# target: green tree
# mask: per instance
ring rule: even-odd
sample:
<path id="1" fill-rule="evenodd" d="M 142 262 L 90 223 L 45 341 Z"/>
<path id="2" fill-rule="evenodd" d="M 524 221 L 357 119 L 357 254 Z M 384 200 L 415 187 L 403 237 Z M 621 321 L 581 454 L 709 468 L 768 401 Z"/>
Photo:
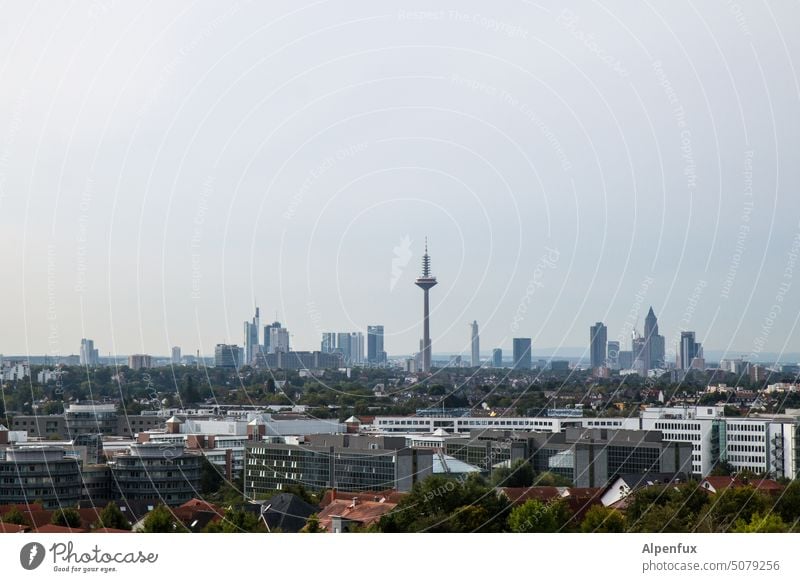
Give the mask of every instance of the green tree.
<path id="1" fill-rule="evenodd" d="M 618 511 L 598 504 L 591 507 L 586 513 L 580 527 L 582 533 L 620 533 L 625 531 L 625 521 L 623 515 Z"/>
<path id="2" fill-rule="evenodd" d="M 206 457 L 203 457 L 201 462 L 200 485 L 200 492 L 207 495 L 218 492 L 225 481 L 220 471 L 220 469 L 209 461 Z"/>
<path id="3" fill-rule="evenodd" d="M 268 531 L 263 522 L 257 514 L 244 511 L 241 507 L 230 507 L 220 521 L 211 523 L 207 526 L 205 531 L 209 533 L 260 533 Z"/>
<path id="4" fill-rule="evenodd" d="M 800 520 L 800 481 L 795 480 L 788 484 L 782 493 L 779 499 L 776 503 L 775 509 L 785 523 L 789 524 L 794 524 Z"/>
<path id="5" fill-rule="evenodd" d="M 23 525 L 31 525 L 23 513 L 16 507 L 12 507 L 11 509 L 2 516 L 2 521 L 6 523 L 12 524 Z"/>
<path id="6" fill-rule="evenodd" d="M 769 513 L 763 515 L 758 512 L 754 512 L 748 522 L 743 519 L 738 519 L 731 531 L 737 533 L 781 533 L 789 531 L 789 526 L 781 519 L 780 515 Z"/>
<path id="7" fill-rule="evenodd" d="M 306 524 L 301 531 L 303 533 L 322 533 L 326 531 L 321 525 L 319 519 L 318 514 L 314 513 L 308 517 Z"/>
<path id="8" fill-rule="evenodd" d="M 495 470 L 492 474 L 492 482 L 497 487 L 530 487 L 534 482 L 534 472 L 531 463 L 523 459 L 518 459 L 509 467 L 502 467 Z"/>
<path id="9" fill-rule="evenodd" d="M 51 524 L 72 528 L 80 528 L 82 524 L 82 520 L 78 510 L 71 508 L 62 508 L 54 511 L 51 517 Z"/>
<path id="10" fill-rule="evenodd" d="M 508 518 L 509 529 L 516 533 L 551 533 L 562 531 L 571 516 L 564 503 L 559 500 L 544 503 L 535 499 L 530 499 L 512 510 Z"/>
<path id="11" fill-rule="evenodd" d="M 180 521 L 176 519 L 172 512 L 165 505 L 159 505 L 151 511 L 145 517 L 141 531 L 145 533 L 181 533 L 186 532 L 186 529 Z"/>
<path id="12" fill-rule="evenodd" d="M 733 487 L 722 490 L 709 497 L 709 503 L 699 517 L 697 528 L 699 532 L 714 533 L 722 533 L 730 531 L 739 520 L 749 523 L 753 515 L 757 513 L 763 515 L 767 514 L 772 505 L 771 501 L 752 487 Z"/>
<path id="13" fill-rule="evenodd" d="M 123 513 L 116 504 L 112 501 L 101 511 L 95 524 L 95 528 L 106 528 L 126 530 L 131 530 L 131 525 Z"/>
<path id="14" fill-rule="evenodd" d="M 394 510 L 381 518 L 378 530 L 386 532 L 466 532 L 470 531 L 497 532 L 504 530 L 508 509 L 508 501 L 498 496 L 493 488 L 488 485 L 485 480 L 473 474 L 462 480 L 452 480 L 435 474 L 414 485 L 410 493 L 402 499 Z M 477 530 L 473 530 L 475 512 L 471 510 L 468 516 L 456 517 L 456 513 L 463 513 L 465 507 L 484 508 L 486 518 Z"/>
<path id="15" fill-rule="evenodd" d="M 195 403 L 200 401 L 201 399 L 200 393 L 195 384 L 195 380 L 191 374 L 185 374 L 183 380 L 180 395 L 182 399 L 185 403 Z"/>

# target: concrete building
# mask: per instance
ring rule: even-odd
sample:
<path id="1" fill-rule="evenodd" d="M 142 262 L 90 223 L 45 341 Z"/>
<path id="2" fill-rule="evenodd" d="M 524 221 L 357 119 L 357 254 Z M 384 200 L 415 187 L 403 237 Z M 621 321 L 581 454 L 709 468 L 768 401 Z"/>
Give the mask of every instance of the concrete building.
<path id="1" fill-rule="evenodd" d="M 169 506 L 178 506 L 197 496 L 199 490 L 202 456 L 199 452 L 185 450 L 183 446 L 164 443 L 144 443 L 131 445 L 128 452 L 116 455 L 110 465 L 117 493 L 125 502 L 138 501 L 148 501 L 156 503 L 163 503 Z"/>
<path id="2" fill-rule="evenodd" d="M 288 329 L 281 327 L 279 322 L 274 322 L 269 330 L 270 336 L 268 355 L 280 352 L 286 353 L 290 351 L 290 341 Z"/>
<path id="3" fill-rule="evenodd" d="M 178 346 L 173 346 L 171 352 L 171 363 L 174 365 L 181 365 L 181 348 Z"/>
<path id="4" fill-rule="evenodd" d="M 479 331 L 477 321 L 473 321 L 471 325 L 471 367 L 478 367 L 481 365 L 480 358 L 480 348 Z"/>
<path id="5" fill-rule="evenodd" d="M 612 370 L 617 370 L 621 369 L 620 362 L 620 341 L 607 341 L 607 363 L 608 367 Z"/>
<path id="6" fill-rule="evenodd" d="M 513 361 L 512 368 L 517 369 L 531 369 L 532 353 L 531 338 L 513 338 Z"/>
<path id="7" fill-rule="evenodd" d="M 243 325 L 244 329 L 243 343 L 244 347 L 244 358 L 243 365 L 251 365 L 261 349 L 259 342 L 260 324 L 260 314 L 259 307 L 256 305 L 254 316 L 251 321 L 245 321 Z"/>
<path id="8" fill-rule="evenodd" d="M 598 322 L 590 328 L 590 365 L 593 370 L 607 365 L 607 328 L 602 322 Z"/>
<path id="9" fill-rule="evenodd" d="M 492 364 L 494 368 L 503 368 L 503 359 L 502 361 L 503 355 L 501 348 L 495 348 L 492 352 Z"/>
<path id="10" fill-rule="evenodd" d="M 94 341 L 90 339 L 82 338 L 80 346 L 79 361 L 81 366 L 92 367 L 99 365 L 99 351 L 94 346 Z"/>
<path id="11" fill-rule="evenodd" d="M 256 362 L 256 367 L 271 369 L 296 370 L 314 370 L 335 369 L 340 368 L 343 364 L 342 356 L 338 352 L 328 353 L 318 352 L 293 351 L 283 352 L 279 351 L 274 353 L 258 356 Z"/>
<path id="12" fill-rule="evenodd" d="M 372 365 L 379 366 L 384 366 L 387 362 L 387 355 L 384 344 L 384 325 L 370 325 L 367 329 L 367 362 Z"/>
<path id="13" fill-rule="evenodd" d="M 253 442 L 247 444 L 244 481 L 246 497 L 252 499 L 264 499 L 283 489 L 285 485 L 298 483 L 309 489 L 320 490 L 331 488 L 350 491 L 379 491 L 390 489 L 409 491 L 414 484 L 433 473 L 432 451 L 407 448 L 403 437 L 379 437 L 346 434 L 342 435 L 318 435 L 306 437 L 300 444 L 291 444 L 284 442 Z"/>
<path id="14" fill-rule="evenodd" d="M 243 363 L 240 357 L 241 350 L 238 345 L 224 344 L 217 344 L 215 347 L 215 351 L 214 366 L 218 368 L 239 369 Z"/>
<path id="15" fill-rule="evenodd" d="M 142 354 L 135 354 L 128 357 L 128 366 L 131 370 L 135 370 L 148 369 L 152 367 L 152 359 L 150 355 Z"/>
<path id="16" fill-rule="evenodd" d="M 0 504 L 27 504 L 39 500 L 45 509 L 53 509 L 74 506 L 80 501 L 82 485 L 78 461 L 74 458 L 66 456 L 64 448 L 49 446 L 19 448 L 13 447 L 0 450 Z"/>

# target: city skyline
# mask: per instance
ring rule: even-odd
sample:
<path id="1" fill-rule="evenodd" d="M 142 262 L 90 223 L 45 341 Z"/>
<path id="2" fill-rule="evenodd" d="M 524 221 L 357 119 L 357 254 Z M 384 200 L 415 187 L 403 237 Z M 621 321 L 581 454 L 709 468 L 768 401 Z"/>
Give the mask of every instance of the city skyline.
<path id="1" fill-rule="evenodd" d="M 2 73 L 0 132 L 0 266 L 7 282 L 0 291 L 0 354 L 72 354 L 82 337 L 92 337 L 103 354 L 167 353 L 176 344 L 189 353 L 212 354 L 217 342 L 242 343 L 242 322 L 250 318 L 256 297 L 267 315 L 277 311 L 298 346 L 313 347 L 324 329 L 360 329 L 381 320 L 390 353 L 413 353 L 419 349 L 418 291 L 409 287 L 429 233 L 437 255 L 436 273 L 442 282 L 431 297 L 435 353 L 470 353 L 464 321 L 480 321 L 482 345 L 510 350 L 514 336 L 532 337 L 534 349 L 585 346 L 587 324 L 602 320 L 610 335 L 643 322 L 648 304 L 656 305 L 669 352 L 683 329 L 696 330 L 709 350 L 738 354 L 800 352 L 798 295 L 791 290 L 800 243 L 794 200 L 800 181 L 793 154 L 800 132 L 795 93 L 784 76 L 799 41 L 762 32 L 773 27 L 770 13 L 748 13 L 748 37 L 727 14 L 699 5 L 689 24 L 681 6 L 659 7 L 665 22 L 682 24 L 673 35 L 652 19 L 621 15 L 638 33 L 636 39 L 597 5 L 525 17 L 526 7 L 504 7 L 504 19 L 526 23 L 524 32 L 538 43 L 449 17 L 434 21 L 357 1 L 345 12 L 323 5 L 316 18 L 352 29 L 352 34 L 325 34 L 298 16 L 255 5 L 220 13 L 198 6 L 157 10 L 118 6 L 102 14 L 102 26 L 69 10 L 56 14 L 41 7 L 9 6 L 8 21 L 28 22 L 28 33 L 0 44 L 13 58 Z M 283 16 L 282 35 L 309 40 L 288 46 L 258 27 Z M 580 40 L 591 34 L 604 54 L 619 61 L 613 68 Z M 777 21 L 797 21 L 796 6 L 775 7 Z M 317 61 L 316 34 L 324 36 L 330 60 Z M 458 10 L 480 13 L 486 6 L 466 1 Z M 420 44 L 469 49 L 419 49 Z M 740 51 L 745 37 L 756 52 Z"/>

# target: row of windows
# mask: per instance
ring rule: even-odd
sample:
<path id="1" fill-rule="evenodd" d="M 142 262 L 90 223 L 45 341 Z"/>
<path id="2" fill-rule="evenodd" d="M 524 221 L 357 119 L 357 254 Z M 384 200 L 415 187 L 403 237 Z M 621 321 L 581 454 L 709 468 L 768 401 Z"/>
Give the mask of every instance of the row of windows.
<path id="1" fill-rule="evenodd" d="M 741 432 L 764 432 L 766 428 L 765 424 L 745 423 L 728 423 L 727 428 L 728 432 L 738 431 Z"/>
<path id="2" fill-rule="evenodd" d="M 655 422 L 655 429 L 677 430 L 688 431 L 686 430 L 697 431 L 701 431 L 701 425 L 698 423 L 684 423 L 662 422 Z"/>
<path id="3" fill-rule="evenodd" d="M 758 452 L 765 453 L 765 447 L 758 445 L 728 445 L 727 450 L 730 452 Z"/>
<path id="4" fill-rule="evenodd" d="M 737 441 L 760 442 L 764 442 L 766 437 L 762 434 L 730 434 L 726 436 L 728 441 Z"/>

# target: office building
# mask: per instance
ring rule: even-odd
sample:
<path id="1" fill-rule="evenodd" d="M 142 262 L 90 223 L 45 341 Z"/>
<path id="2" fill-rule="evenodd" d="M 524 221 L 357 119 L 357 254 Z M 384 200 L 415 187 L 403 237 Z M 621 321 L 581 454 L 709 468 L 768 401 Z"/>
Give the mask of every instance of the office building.
<path id="1" fill-rule="evenodd" d="M 181 347 L 176 346 L 171 349 L 171 363 L 174 365 L 181 365 Z"/>
<path id="2" fill-rule="evenodd" d="M 336 347 L 336 334 L 332 332 L 322 332 L 321 349 L 321 353 L 331 353 L 335 351 Z"/>
<path id="3" fill-rule="evenodd" d="M 5 453 L 0 463 L 0 505 L 13 504 L 24 504 L 40 501 L 44 509 L 53 509 L 75 506 L 80 501 L 82 488 L 79 463 L 75 458 L 67 456 L 64 448 L 49 446 L 31 446 L 22 448 L 12 447 L 0 451 Z"/>
<path id="4" fill-rule="evenodd" d="M 590 328 L 590 365 L 593 370 L 607 365 L 607 328 L 602 322 L 598 322 Z"/>
<path id="5" fill-rule="evenodd" d="M 607 357 L 608 367 L 613 370 L 618 370 L 621 368 L 620 363 L 620 341 L 607 341 Z"/>
<path id="6" fill-rule="evenodd" d="M 494 348 L 492 354 L 492 364 L 494 368 L 502 368 L 503 366 L 502 356 L 503 356 L 501 348 Z"/>
<path id="7" fill-rule="evenodd" d="M 238 345 L 220 344 L 215 345 L 215 358 L 214 363 L 215 367 L 221 368 L 238 369 L 241 364 L 240 355 L 241 351 Z"/>
<path id="8" fill-rule="evenodd" d="M 254 316 L 250 322 L 245 321 L 243 325 L 244 327 L 244 358 L 243 365 L 252 365 L 261 348 L 259 343 L 260 321 L 260 311 L 258 306 L 256 306 Z"/>
<path id="9" fill-rule="evenodd" d="M 367 360 L 369 364 L 381 366 L 386 364 L 387 360 L 387 354 L 384 347 L 384 325 L 370 325 L 367 329 Z"/>
<path id="10" fill-rule="evenodd" d="M 423 308 L 423 334 L 421 352 L 421 371 L 427 373 L 431 371 L 432 349 L 430 331 L 430 324 L 429 291 L 438 283 L 435 276 L 431 276 L 431 263 L 428 251 L 426 237 L 425 247 L 425 251 L 422 262 L 422 275 L 416 279 L 415 284 L 422 289 L 424 293 Z"/>
<path id="11" fill-rule="evenodd" d="M 99 350 L 94 347 L 94 340 L 84 338 L 81 340 L 79 360 L 80 365 L 83 366 L 93 367 L 99 365 Z"/>
<path id="12" fill-rule="evenodd" d="M 280 323 L 276 322 L 271 325 L 269 331 L 270 336 L 269 347 L 267 353 L 271 354 L 279 352 L 290 352 L 290 347 L 289 334 L 288 329 L 281 327 Z"/>
<path id="13" fill-rule="evenodd" d="M 480 354 L 479 335 L 479 331 L 477 321 L 473 321 L 471 325 L 471 366 L 476 367 L 480 366 Z"/>
<path id="14" fill-rule="evenodd" d="M 338 369 L 344 365 L 341 354 L 335 351 L 330 353 L 326 353 L 318 351 L 313 352 L 303 351 L 291 351 L 285 352 L 279 351 L 277 352 L 258 356 L 256 362 L 256 366 L 260 368 L 291 370 L 313 370 Z"/>
<path id="15" fill-rule="evenodd" d="M 622 370 L 629 370 L 633 368 L 633 351 L 623 350 L 625 351 L 619 351 L 619 357 L 618 355 L 619 363 L 619 368 Z"/>
<path id="16" fill-rule="evenodd" d="M 284 442 L 257 441 L 246 444 L 244 485 L 246 497 L 252 499 L 266 499 L 289 484 L 302 484 L 305 488 L 317 491 L 333 488 L 348 491 L 378 491 L 393 489 L 403 492 L 409 491 L 416 482 L 421 481 L 433 473 L 433 454 L 431 450 L 421 450 L 406 448 L 404 437 L 380 437 L 344 434 L 340 435 L 314 435 L 305 437 L 302 444 L 291 444 Z"/>
<path id="17" fill-rule="evenodd" d="M 125 501 L 146 501 L 174 506 L 180 505 L 195 497 L 200 487 L 200 478 L 203 456 L 198 451 L 186 451 L 182 444 L 176 445 L 168 443 L 138 443 L 131 445 L 126 453 L 117 454 L 110 464 L 114 482 L 119 495 Z"/>
<path id="18" fill-rule="evenodd" d="M 513 338 L 513 362 L 512 367 L 515 369 L 531 369 L 532 354 L 531 351 L 532 347 L 530 338 Z"/>
<path id="19" fill-rule="evenodd" d="M 642 353 L 642 358 L 645 372 L 655 369 L 663 369 L 665 366 L 665 341 L 663 336 L 659 335 L 658 321 L 651 306 L 645 319 L 644 336 L 645 347 Z"/>
<path id="20" fill-rule="evenodd" d="M 137 370 L 148 369 L 152 367 L 152 359 L 150 355 L 142 354 L 135 354 L 128 357 L 128 367 L 132 370 Z"/>
<path id="21" fill-rule="evenodd" d="M 678 352 L 678 358 L 677 367 L 682 370 L 687 370 L 691 369 L 695 358 L 703 358 L 702 345 L 696 341 L 695 331 L 683 331 L 681 334 Z"/>

